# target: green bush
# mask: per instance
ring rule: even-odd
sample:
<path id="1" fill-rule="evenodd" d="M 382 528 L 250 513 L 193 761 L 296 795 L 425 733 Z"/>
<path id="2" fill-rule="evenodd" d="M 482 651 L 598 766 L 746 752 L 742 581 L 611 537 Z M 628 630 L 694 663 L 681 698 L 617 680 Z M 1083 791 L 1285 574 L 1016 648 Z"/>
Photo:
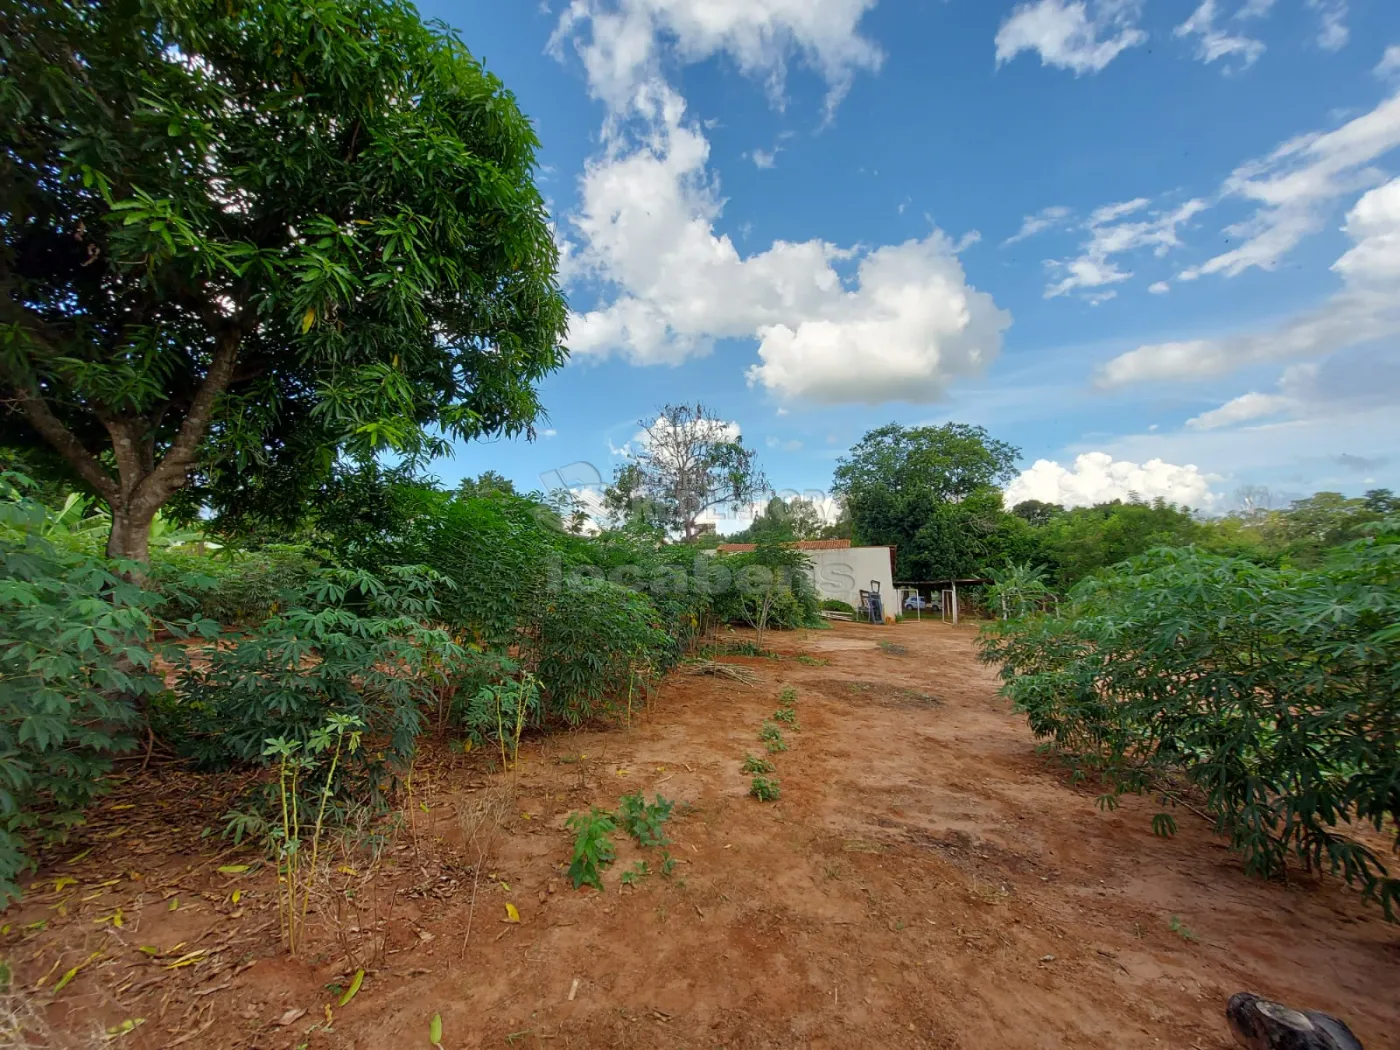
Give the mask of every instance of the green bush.
<path id="1" fill-rule="evenodd" d="M 355 716 L 365 725 L 367 736 L 379 740 L 392 761 L 402 766 L 411 757 L 423 720 L 423 710 L 470 667 L 470 654 L 443 629 L 430 626 L 438 617 L 437 593 L 445 581 L 422 567 L 387 567 L 378 575 L 359 570 L 325 569 L 311 575 L 288 607 L 272 613 L 254 632 L 225 634 L 216 646 L 186 651 L 179 672 L 179 696 L 157 709 L 157 728 L 203 767 L 260 761 L 266 739 L 277 737 L 305 744 L 332 714 Z"/>
<path id="2" fill-rule="evenodd" d="M 204 554 L 187 548 L 154 552 L 148 582 L 167 598 L 166 610 L 173 615 L 194 615 L 225 625 L 257 625 L 278 609 L 285 609 L 299 599 L 309 578 L 320 566 L 305 547 L 272 545 L 252 552 L 218 551 Z"/>
<path id="3" fill-rule="evenodd" d="M 604 580 L 582 580 L 564 587 L 549 597 L 541 611 L 535 635 L 529 647 L 545 698 L 544 716 L 573 726 L 618 712 L 629 697 L 639 697 L 647 681 L 656 673 L 655 656 L 671 652 L 670 642 L 660 626 L 658 612 L 646 596 Z"/>
<path id="4" fill-rule="evenodd" d="M 1323 568 L 1306 572 L 1279 570 L 1190 548 L 1154 550 L 1078 585 L 1058 617 L 1034 614 L 989 626 L 983 633 L 983 658 L 1001 663 L 1002 692 L 1027 713 L 1032 730 L 1072 762 L 1081 775 L 1102 778 L 1107 806 L 1119 792 L 1158 790 L 1171 802 L 1175 777 L 1191 786 L 1254 874 L 1283 874 L 1290 854 L 1356 883 L 1393 918 L 1400 887 L 1373 851 L 1336 830 L 1357 821 L 1394 835 L 1400 815 L 1400 520 L 1391 520 L 1382 534 L 1338 548 Z M 1153 821 L 1158 833 L 1171 833 L 1175 820 L 1165 811 Z"/>
<path id="5" fill-rule="evenodd" d="M 822 610 L 836 611 L 855 615 L 857 611 L 855 607 L 843 601 L 836 599 L 820 599 L 818 607 Z"/>
<path id="6" fill-rule="evenodd" d="M 102 792 L 112 758 L 134 747 L 141 720 L 138 704 L 165 690 L 163 680 L 152 668 L 153 609 L 160 599 L 117 573 L 122 568 L 45 538 L 63 527 L 52 511 L 19 492 L 20 478 L 0 478 L 0 907 L 18 896 L 17 878 L 33 865 L 33 846 L 62 838 L 68 829 L 81 822 L 83 809 Z"/>

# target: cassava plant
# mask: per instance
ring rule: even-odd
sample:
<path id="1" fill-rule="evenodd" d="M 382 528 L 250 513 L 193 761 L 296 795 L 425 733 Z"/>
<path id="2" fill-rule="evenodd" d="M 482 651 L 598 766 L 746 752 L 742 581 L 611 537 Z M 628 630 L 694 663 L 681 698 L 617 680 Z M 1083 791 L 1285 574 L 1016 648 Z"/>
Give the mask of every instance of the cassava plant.
<path id="1" fill-rule="evenodd" d="M 280 819 L 271 829 L 271 841 L 277 856 L 279 877 L 279 905 L 283 934 L 290 954 L 296 955 L 301 943 L 313 881 L 317 874 L 328 803 L 334 791 L 336 772 L 343 755 L 354 755 L 359 749 L 364 723 L 355 715 L 330 714 L 323 727 L 312 733 L 305 743 L 297 739 L 275 738 L 267 740 L 262 755 L 277 763 Z M 330 752 L 317 793 L 315 819 L 308 825 L 302 807 L 303 780 L 316 774 Z M 305 856 L 305 837 L 309 833 L 310 857 Z"/>
<path id="2" fill-rule="evenodd" d="M 1001 665 L 1002 691 L 1028 716 L 1032 730 L 1074 765 L 1080 776 L 1099 778 L 1108 793 L 1157 791 L 1168 805 L 1178 799 L 1178 783 L 1211 814 L 1217 831 L 1244 855 L 1247 870 L 1263 876 L 1282 876 L 1291 857 L 1357 884 L 1394 919 L 1400 886 L 1377 852 L 1346 832 L 1348 825 L 1363 824 L 1400 842 L 1400 522 L 1391 518 L 1364 539 L 1337 548 L 1321 568 L 1304 571 L 1274 569 L 1189 548 L 1154 550 L 1079 584 L 1056 616 L 1035 613 L 993 624 L 982 634 L 983 657 Z M 1158 833 L 1170 833 L 1175 824 L 1164 811 L 1152 823 Z"/>

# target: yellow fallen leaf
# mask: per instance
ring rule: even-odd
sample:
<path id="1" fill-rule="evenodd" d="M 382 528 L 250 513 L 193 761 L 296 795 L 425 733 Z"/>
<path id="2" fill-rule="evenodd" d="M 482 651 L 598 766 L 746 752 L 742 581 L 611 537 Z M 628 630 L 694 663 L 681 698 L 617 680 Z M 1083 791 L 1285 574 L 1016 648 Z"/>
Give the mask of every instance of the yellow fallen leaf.
<path id="1" fill-rule="evenodd" d="M 86 858 L 90 854 L 92 853 L 92 846 L 89 849 L 85 850 L 71 858 L 70 858 L 64 863 L 71 864 L 75 864 Z"/>
<path id="2" fill-rule="evenodd" d="M 469 738 L 464 740 L 462 749 L 464 753 L 469 753 L 473 749 L 473 741 Z"/>
<path id="3" fill-rule="evenodd" d="M 342 865 L 336 869 L 339 873 L 354 877 L 358 876 L 358 872 L 350 866 Z"/>
<path id="4" fill-rule="evenodd" d="M 135 808 L 135 804 L 131 803 L 123 803 L 119 804 L 115 804 L 109 807 L 109 811 L 122 811 Z"/>
<path id="5" fill-rule="evenodd" d="M 344 1007 L 350 1003 L 358 993 L 362 985 L 365 974 L 364 969 L 358 969 L 351 983 L 339 1000 L 339 1006 Z"/>
<path id="6" fill-rule="evenodd" d="M 105 1030 L 108 1041 L 128 1034 L 145 1023 L 145 1018 L 126 1019 L 118 1025 L 110 1027 Z"/>
<path id="7" fill-rule="evenodd" d="M 147 945 L 145 946 L 139 946 L 138 950 L 144 954 L 151 956 L 155 956 L 160 954 L 159 949 L 154 946 Z"/>
<path id="8" fill-rule="evenodd" d="M 79 971 L 98 958 L 101 957 L 103 953 L 99 951 L 91 954 L 86 960 L 74 966 L 64 973 L 54 987 L 53 991 L 55 995 L 75 978 Z"/>
<path id="9" fill-rule="evenodd" d="M 440 1046 L 443 1035 L 443 1026 L 441 1017 L 439 1013 L 435 1013 L 432 1018 L 430 1024 L 429 1038 L 431 1043 L 436 1047 Z"/>
<path id="10" fill-rule="evenodd" d="M 231 901 L 234 905 L 238 904 L 241 898 L 241 890 L 236 889 L 231 896 Z"/>
<path id="11" fill-rule="evenodd" d="M 197 949 L 182 956 L 173 962 L 166 965 L 165 969 L 174 969 L 195 964 L 203 960 L 208 954 L 208 949 Z"/>
<path id="12" fill-rule="evenodd" d="M 331 1005 L 327 1002 L 324 1006 L 325 1023 L 328 1028 L 332 1024 L 333 1016 Z"/>
<path id="13" fill-rule="evenodd" d="M 513 903 L 506 902 L 505 906 L 507 914 L 506 922 L 513 923 L 520 923 L 520 916 L 518 910 Z"/>
<path id="14" fill-rule="evenodd" d="M 124 924 L 122 911 L 119 907 L 110 915 L 93 920 L 93 924 L 100 925 L 110 922 L 115 928 L 122 928 Z"/>
<path id="15" fill-rule="evenodd" d="M 177 910 L 179 906 L 179 897 L 171 897 L 168 907 L 168 912 L 173 912 Z"/>
<path id="16" fill-rule="evenodd" d="M 62 876 L 55 880 L 53 888 L 53 893 L 61 892 L 66 886 L 78 885 L 78 880 L 72 877 Z"/>
<path id="17" fill-rule="evenodd" d="M 223 865 L 217 869 L 218 873 L 226 875 L 234 875 L 246 873 L 251 866 L 245 864 Z"/>

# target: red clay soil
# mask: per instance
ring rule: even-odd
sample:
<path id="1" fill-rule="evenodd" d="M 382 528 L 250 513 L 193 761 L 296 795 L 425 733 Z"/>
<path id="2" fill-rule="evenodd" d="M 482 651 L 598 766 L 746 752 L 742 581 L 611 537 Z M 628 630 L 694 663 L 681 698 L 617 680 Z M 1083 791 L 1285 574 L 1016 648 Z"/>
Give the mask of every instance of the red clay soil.
<path id="1" fill-rule="evenodd" d="M 361 854 L 336 858 L 336 887 L 354 889 L 357 909 L 318 907 L 302 957 L 290 960 L 279 944 L 274 875 L 253 852 L 198 833 L 221 825 L 239 781 L 157 770 L 126 782 L 8 913 L 0 951 L 54 1032 L 42 1046 L 94 1046 L 102 1030 L 145 1020 L 107 1044 L 128 1048 L 428 1048 L 431 1017 L 440 1013 L 444 1050 L 472 1047 L 1019 1048 L 1232 1047 L 1222 1010 L 1232 992 L 1247 990 L 1344 1017 L 1370 1050 L 1400 1046 L 1400 932 L 1337 880 L 1301 878 L 1287 885 L 1253 880 L 1199 817 L 1178 811 L 1180 832 L 1168 841 L 1151 835 L 1152 800 L 1131 798 L 1109 813 L 1037 751 L 1023 720 L 995 695 L 994 673 L 975 661 L 974 631 L 931 622 L 768 636 L 786 658 L 739 660 L 762 676 L 757 685 L 675 674 L 631 728 L 529 740 L 515 774 L 488 773 L 483 755 L 426 757 L 415 776 L 412 825 L 399 831 L 377 865 Z M 573 890 L 564 874 L 571 846 L 566 815 L 638 790 L 681 801 L 667 828 L 676 870 L 624 887 L 620 875 L 644 856 L 655 873 L 662 858 L 615 833 L 619 859 L 605 874 L 606 892 Z M 765 805 L 747 796 L 744 754 L 764 754 L 756 734 L 786 684 L 797 688 L 799 726 L 775 761 L 782 799 Z M 470 815 L 492 798 L 507 805 L 479 873 Z M 339 993 L 360 965 L 369 970 L 354 1000 L 338 1006 Z M 87 960 L 61 991 L 56 982 Z"/>

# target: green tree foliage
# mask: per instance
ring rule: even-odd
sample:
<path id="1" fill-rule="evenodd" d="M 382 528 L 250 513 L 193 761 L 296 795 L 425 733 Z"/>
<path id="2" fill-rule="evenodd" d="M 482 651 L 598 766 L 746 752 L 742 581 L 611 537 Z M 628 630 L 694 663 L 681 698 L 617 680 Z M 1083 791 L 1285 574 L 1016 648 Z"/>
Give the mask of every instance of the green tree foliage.
<path id="1" fill-rule="evenodd" d="M 1118 500 L 1051 514 L 1036 531 L 1035 540 L 1038 557 L 1053 567 L 1056 583 L 1065 588 L 1091 574 L 1159 546 L 1179 547 L 1204 541 L 1209 530 L 1184 509 L 1159 499 L 1152 502 Z"/>
<path id="2" fill-rule="evenodd" d="M 1003 692 L 1027 713 L 1033 732 L 1107 787 L 1106 805 L 1120 792 L 1155 790 L 1174 801 L 1179 781 L 1204 805 L 1254 873 L 1278 876 L 1291 855 L 1357 883 L 1394 918 L 1400 885 L 1375 853 L 1344 832 L 1354 822 L 1396 836 L 1400 796 L 1400 519 L 1390 519 L 1380 534 L 1338 547 L 1316 570 L 1276 569 L 1191 548 L 1154 550 L 1080 583 L 1058 615 L 1032 615 L 992 625 L 984 634 L 983 657 L 1001 664 Z M 1171 832 L 1175 820 L 1165 811 L 1153 823 L 1159 833 Z"/>
<path id="3" fill-rule="evenodd" d="M 604 498 L 606 506 L 616 516 L 665 533 L 677 532 L 688 542 L 697 536 L 697 519 L 708 510 L 723 506 L 740 507 L 758 498 L 767 488 L 767 481 L 756 465 L 755 451 L 745 446 L 734 425 L 718 418 L 702 404 L 690 405 L 665 405 L 656 416 L 640 421 L 641 431 L 627 463 L 620 467 Z"/>
<path id="4" fill-rule="evenodd" d="M 1019 449 L 991 437 L 983 428 L 962 424 L 907 428 L 893 423 L 867 433 L 835 469 L 834 486 L 850 516 L 854 543 L 896 545 L 896 577 L 907 579 L 943 578 L 972 569 L 1003 518 L 998 486 L 1012 477 Z M 961 512 L 949 509 L 977 497 Z"/>
<path id="5" fill-rule="evenodd" d="M 726 542 L 737 543 L 786 542 L 832 538 L 837 525 L 827 523 L 816 505 L 812 501 L 797 497 L 787 500 L 774 495 L 748 527 L 727 537 Z"/>
<path id="6" fill-rule="evenodd" d="M 1286 510 L 1258 511 L 1237 517 L 1240 532 L 1259 545 L 1263 552 L 1282 562 L 1301 567 L 1314 567 L 1324 561 L 1330 549 L 1362 537 L 1371 525 L 1400 511 L 1400 502 L 1388 489 L 1371 490 L 1358 498 L 1348 498 L 1337 492 L 1319 492 L 1309 497 L 1293 501 Z"/>
<path id="7" fill-rule="evenodd" d="M 529 431 L 539 411 L 535 383 L 562 363 L 566 307 L 555 283 L 556 249 L 533 177 L 537 139 L 512 97 L 445 28 L 427 26 L 403 0 L 236 3 L 178 0 L 99 4 L 6 4 L 0 17 L 0 373 L 10 410 L 0 444 L 50 447 L 113 509 L 109 554 L 145 561 L 151 517 L 198 473 L 200 500 L 216 506 L 265 501 L 295 504 L 333 462 L 333 448 L 363 459 L 387 449 L 416 459 L 444 449 L 449 439 Z"/>

